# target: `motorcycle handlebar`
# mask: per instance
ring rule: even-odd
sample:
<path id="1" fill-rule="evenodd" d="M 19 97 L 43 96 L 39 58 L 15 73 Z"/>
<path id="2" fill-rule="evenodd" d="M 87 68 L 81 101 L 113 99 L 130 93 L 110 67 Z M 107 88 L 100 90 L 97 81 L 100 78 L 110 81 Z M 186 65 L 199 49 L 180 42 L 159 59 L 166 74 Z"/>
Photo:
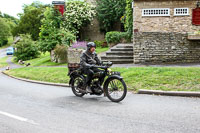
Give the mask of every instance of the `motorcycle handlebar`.
<path id="1" fill-rule="evenodd" d="M 93 68 L 99 68 L 106 69 L 110 67 L 106 66 L 93 66 Z"/>

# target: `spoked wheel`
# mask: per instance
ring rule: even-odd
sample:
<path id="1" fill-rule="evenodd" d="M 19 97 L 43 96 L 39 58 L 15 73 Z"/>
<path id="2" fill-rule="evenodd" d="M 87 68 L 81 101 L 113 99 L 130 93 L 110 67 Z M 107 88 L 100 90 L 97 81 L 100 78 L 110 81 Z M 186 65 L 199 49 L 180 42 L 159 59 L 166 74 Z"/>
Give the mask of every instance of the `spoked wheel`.
<path id="1" fill-rule="evenodd" d="M 122 80 L 124 79 L 112 78 L 108 81 L 108 84 L 107 84 L 105 92 L 107 97 L 113 102 L 118 102 L 122 101 L 125 97 L 127 93 L 127 88 L 125 82 Z"/>
<path id="2" fill-rule="evenodd" d="M 72 90 L 75 95 L 79 97 L 81 97 L 85 95 L 86 94 L 80 91 L 83 90 L 84 83 L 84 79 L 81 77 L 75 77 L 72 83 Z"/>

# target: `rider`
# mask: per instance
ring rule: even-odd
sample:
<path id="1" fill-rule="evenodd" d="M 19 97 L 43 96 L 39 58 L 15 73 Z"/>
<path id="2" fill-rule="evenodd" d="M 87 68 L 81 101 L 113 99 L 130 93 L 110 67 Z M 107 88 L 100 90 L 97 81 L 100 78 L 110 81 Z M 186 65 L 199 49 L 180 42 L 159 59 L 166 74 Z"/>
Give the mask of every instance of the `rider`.
<path id="1" fill-rule="evenodd" d="M 87 75 L 85 87 L 86 87 L 86 91 L 89 93 L 92 93 L 91 87 L 90 86 L 92 78 L 94 74 L 94 73 L 102 71 L 97 68 L 94 68 L 95 65 L 101 65 L 101 61 L 100 60 L 97 56 L 96 51 L 95 53 L 96 45 L 94 42 L 89 42 L 87 45 L 87 50 L 81 55 L 80 59 L 80 63 L 82 70 L 83 68 L 83 73 Z"/>

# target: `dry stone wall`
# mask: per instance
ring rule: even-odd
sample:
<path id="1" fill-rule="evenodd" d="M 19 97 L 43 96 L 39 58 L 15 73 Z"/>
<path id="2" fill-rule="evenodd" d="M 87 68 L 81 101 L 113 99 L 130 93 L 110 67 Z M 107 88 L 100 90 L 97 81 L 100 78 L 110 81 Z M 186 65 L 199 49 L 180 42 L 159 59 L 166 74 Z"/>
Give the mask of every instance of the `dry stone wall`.
<path id="1" fill-rule="evenodd" d="M 150 32 L 142 32 L 140 33 L 135 33 L 134 48 L 134 63 L 181 63 L 196 62 L 200 62 L 200 41 L 190 41 L 187 39 L 188 35 L 187 34 L 175 33 L 170 33 Z"/>
<path id="2" fill-rule="evenodd" d="M 188 40 L 188 33 L 198 31 L 200 31 L 200 26 L 192 25 L 192 9 L 196 8 L 197 0 L 135 0 L 134 9 L 134 28 L 135 30 L 133 42 L 134 46 L 134 63 L 179 63 L 196 62 L 200 62 L 200 40 L 194 41 Z M 142 16 L 142 9 L 147 9 L 150 8 L 170 8 L 170 16 L 164 16 L 166 17 L 160 16 Z M 174 8 L 189 8 L 189 16 L 174 16 Z"/>

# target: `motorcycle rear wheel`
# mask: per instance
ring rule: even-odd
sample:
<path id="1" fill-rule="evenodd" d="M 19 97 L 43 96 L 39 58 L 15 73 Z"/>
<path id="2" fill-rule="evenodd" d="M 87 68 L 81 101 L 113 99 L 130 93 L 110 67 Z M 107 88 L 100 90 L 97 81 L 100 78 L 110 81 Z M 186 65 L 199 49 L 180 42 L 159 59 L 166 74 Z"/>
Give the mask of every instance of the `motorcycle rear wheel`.
<path id="1" fill-rule="evenodd" d="M 108 85 L 107 83 L 105 90 L 106 95 L 108 98 L 109 99 L 113 102 L 119 102 L 123 100 L 126 96 L 127 92 L 127 87 L 123 79 L 116 78 L 112 78 L 108 81 Z"/>
<path id="2" fill-rule="evenodd" d="M 72 91 L 76 96 L 81 97 L 85 95 L 86 94 L 80 91 L 84 85 L 84 79 L 81 77 L 77 77 L 79 76 L 75 77 L 73 81 L 72 82 L 72 87 L 71 85 Z"/>

